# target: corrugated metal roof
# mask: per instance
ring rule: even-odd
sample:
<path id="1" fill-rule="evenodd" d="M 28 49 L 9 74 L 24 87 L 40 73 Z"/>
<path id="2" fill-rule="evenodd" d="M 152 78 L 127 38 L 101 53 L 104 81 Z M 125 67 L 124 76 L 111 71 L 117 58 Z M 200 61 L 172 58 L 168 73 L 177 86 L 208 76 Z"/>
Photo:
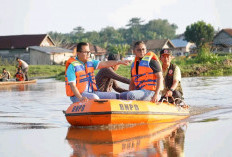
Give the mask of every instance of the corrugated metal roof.
<path id="1" fill-rule="evenodd" d="M 40 46 L 40 45 L 47 35 L 48 34 L 40 34 L 38 35 L 21 35 L 5 36 L 0 36 L 0 49 L 4 49 L 21 48 L 27 48 L 29 46 Z M 51 42 L 54 44 L 52 40 L 50 37 Z"/>
<path id="2" fill-rule="evenodd" d="M 31 49 L 46 53 L 48 54 L 61 53 L 69 52 L 72 53 L 73 51 L 72 50 L 56 47 L 46 47 L 34 46 L 30 46 L 29 49 Z"/>
<path id="3" fill-rule="evenodd" d="M 174 39 L 170 41 L 174 44 L 175 47 L 186 47 L 188 43 L 186 40 L 180 39 Z"/>

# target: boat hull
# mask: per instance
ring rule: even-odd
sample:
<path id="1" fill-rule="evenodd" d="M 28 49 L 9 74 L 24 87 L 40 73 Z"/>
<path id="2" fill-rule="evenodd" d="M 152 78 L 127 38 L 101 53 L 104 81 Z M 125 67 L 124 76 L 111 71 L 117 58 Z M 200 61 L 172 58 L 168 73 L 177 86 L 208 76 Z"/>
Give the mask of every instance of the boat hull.
<path id="1" fill-rule="evenodd" d="M 124 100 L 90 100 L 86 103 L 74 103 L 66 110 L 65 115 L 67 120 L 71 125 L 76 126 L 85 126 L 98 125 L 121 124 L 147 123 L 158 123 L 178 121 L 187 118 L 189 115 L 189 110 L 185 108 L 179 107 L 172 104 L 164 103 L 154 103 L 146 101 Z"/>
<path id="2" fill-rule="evenodd" d="M 0 85 L 11 85 L 24 84 L 36 83 L 38 81 L 36 80 L 31 80 L 27 81 L 10 81 L 4 82 L 0 82 Z"/>

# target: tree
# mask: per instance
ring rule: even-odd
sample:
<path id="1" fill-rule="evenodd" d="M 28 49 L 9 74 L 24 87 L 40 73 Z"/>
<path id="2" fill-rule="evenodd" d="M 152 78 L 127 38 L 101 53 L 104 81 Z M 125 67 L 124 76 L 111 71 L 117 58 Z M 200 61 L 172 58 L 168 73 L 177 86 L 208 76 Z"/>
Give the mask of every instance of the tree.
<path id="1" fill-rule="evenodd" d="M 65 36 L 62 34 L 57 32 L 53 32 L 51 30 L 48 34 L 50 35 L 54 42 L 56 46 L 61 47 L 63 43 L 67 42 L 66 41 Z"/>
<path id="2" fill-rule="evenodd" d="M 205 43 L 210 42 L 213 40 L 214 34 L 214 29 L 212 25 L 208 24 L 207 24 L 203 21 L 199 21 L 186 27 L 186 31 L 184 33 L 185 39 L 190 42 L 194 42 L 198 48 L 199 48 L 205 44 Z"/>
<path id="3" fill-rule="evenodd" d="M 125 26 L 127 26 L 130 28 L 126 31 L 128 32 L 127 36 L 128 34 L 127 39 L 128 39 L 127 42 L 130 43 L 134 41 L 135 40 L 142 40 L 144 36 L 141 31 L 142 26 L 141 23 L 145 21 L 141 20 L 141 18 L 134 17 L 136 18 L 132 18 L 128 21 L 130 22 Z"/>
<path id="4" fill-rule="evenodd" d="M 111 53 L 115 54 L 120 55 L 120 58 L 125 57 L 126 51 L 127 53 L 130 47 L 128 44 L 122 44 L 114 45 L 110 44 L 109 46 L 108 44 L 107 50 Z"/>
<path id="5" fill-rule="evenodd" d="M 99 40 L 100 40 L 100 36 L 98 32 L 94 31 L 90 31 L 92 32 L 86 32 L 83 37 L 88 39 L 88 43 L 89 42 L 93 44 L 98 44 Z"/>
<path id="6" fill-rule="evenodd" d="M 71 33 L 76 34 L 76 33 L 83 34 L 85 30 L 83 27 L 79 26 L 78 26 L 76 27 L 75 27 Z"/>
<path id="7" fill-rule="evenodd" d="M 123 42 L 124 40 L 121 34 L 115 29 L 113 28 L 115 27 L 108 27 L 104 28 L 99 32 L 101 40 L 100 42 L 105 43 L 103 42 L 108 42 L 112 44 L 118 44 Z"/>
<path id="8" fill-rule="evenodd" d="M 165 20 L 159 19 L 154 19 L 156 20 L 151 20 L 146 24 L 144 25 L 142 30 L 144 35 L 145 33 L 147 41 L 148 40 L 153 39 L 171 39 L 175 37 L 176 29 L 178 28 L 177 25 L 168 23 L 168 20 L 164 19 Z"/>

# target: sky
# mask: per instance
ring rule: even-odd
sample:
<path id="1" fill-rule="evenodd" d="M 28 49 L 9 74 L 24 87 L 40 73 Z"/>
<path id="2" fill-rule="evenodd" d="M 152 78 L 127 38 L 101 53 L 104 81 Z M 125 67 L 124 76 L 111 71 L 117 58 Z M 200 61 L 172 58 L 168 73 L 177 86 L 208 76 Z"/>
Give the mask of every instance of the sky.
<path id="1" fill-rule="evenodd" d="M 109 26 L 117 29 L 122 27 L 125 28 L 131 18 L 138 17 L 145 21 L 143 24 L 147 23 L 151 20 L 158 19 L 167 19 L 170 24 L 176 24 L 178 28 L 175 33 L 179 34 L 184 33 L 187 26 L 201 20 L 205 21 L 207 24 L 211 24 L 216 30 L 224 28 L 232 28 L 232 0 L 0 0 L 0 36 L 7 35 L 34 34 L 45 34 L 50 31 L 62 33 L 69 33 L 76 27 L 80 26 L 84 28 L 85 32 L 90 31 L 98 31 Z"/>

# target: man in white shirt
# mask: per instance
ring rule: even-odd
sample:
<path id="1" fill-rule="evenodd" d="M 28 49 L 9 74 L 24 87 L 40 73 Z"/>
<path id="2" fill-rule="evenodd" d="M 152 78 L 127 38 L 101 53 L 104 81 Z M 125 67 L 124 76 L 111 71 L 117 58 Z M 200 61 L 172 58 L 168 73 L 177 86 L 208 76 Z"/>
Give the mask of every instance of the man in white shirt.
<path id="1" fill-rule="evenodd" d="M 16 60 L 18 63 L 18 68 L 21 68 L 24 75 L 25 81 L 26 81 L 30 80 L 28 79 L 28 75 L 29 65 L 24 61 L 19 58 L 16 58 Z"/>

